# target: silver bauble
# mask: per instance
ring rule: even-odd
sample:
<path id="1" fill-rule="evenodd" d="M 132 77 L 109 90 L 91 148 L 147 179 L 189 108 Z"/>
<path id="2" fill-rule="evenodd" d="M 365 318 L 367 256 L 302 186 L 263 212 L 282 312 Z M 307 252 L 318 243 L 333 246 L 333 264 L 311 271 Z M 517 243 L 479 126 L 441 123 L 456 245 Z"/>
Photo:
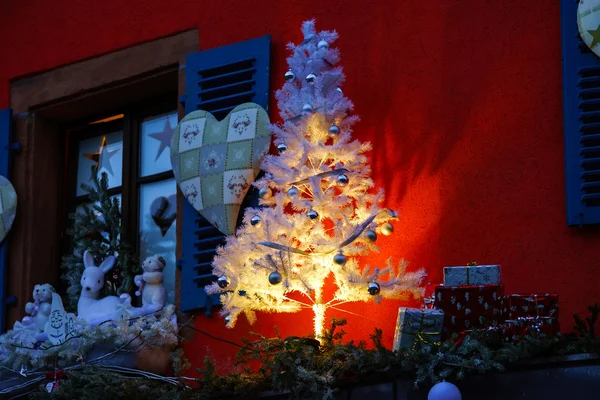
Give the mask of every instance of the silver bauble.
<path id="1" fill-rule="evenodd" d="M 292 82 L 295 78 L 295 76 L 292 70 L 288 70 L 284 75 L 284 77 L 285 81 L 290 82 Z"/>
<path id="2" fill-rule="evenodd" d="M 339 92 L 341 93 L 339 94 L 343 94 L 342 89 L 338 87 L 335 89 L 335 90 Z"/>
<path id="3" fill-rule="evenodd" d="M 307 78 L 305 78 L 308 83 L 313 83 L 315 81 L 316 77 L 316 75 L 312 73 L 309 74 L 305 77 Z"/>
<path id="4" fill-rule="evenodd" d="M 297 196 L 299 192 L 297 188 L 294 186 L 287 191 L 288 196 L 293 197 Z"/>
<path id="5" fill-rule="evenodd" d="M 221 276 L 217 279 L 217 283 L 219 287 L 223 289 L 227 287 L 229 284 L 230 283 L 228 278 L 225 276 Z"/>
<path id="6" fill-rule="evenodd" d="M 225 316 L 224 320 L 225 324 L 229 324 L 229 323 L 231 319 L 232 318 L 228 315 L 226 316 Z"/>
<path id="7" fill-rule="evenodd" d="M 264 187 L 259 190 L 259 197 L 262 199 L 268 199 L 272 196 L 272 192 L 270 188 L 268 187 Z"/>
<path id="8" fill-rule="evenodd" d="M 302 108 L 302 113 L 303 115 L 307 115 L 313 112 L 313 106 L 309 104 L 304 104 Z"/>
<path id="9" fill-rule="evenodd" d="M 334 135 L 338 135 L 340 133 L 340 129 L 337 125 L 333 124 L 328 129 L 329 134 Z"/>
<path id="10" fill-rule="evenodd" d="M 318 218 L 319 216 L 317 212 L 313 210 L 310 210 L 307 214 L 308 217 L 312 220 L 314 220 Z"/>
<path id="11" fill-rule="evenodd" d="M 250 222 L 252 226 L 256 226 L 256 225 L 260 224 L 261 220 L 260 216 L 256 215 L 251 218 Z"/>
<path id="12" fill-rule="evenodd" d="M 284 143 L 282 141 L 277 147 L 277 149 L 280 154 L 283 153 L 288 150 L 288 146 Z"/>
<path id="13" fill-rule="evenodd" d="M 317 47 L 319 50 L 324 49 L 328 49 L 328 43 L 324 40 L 320 40 L 318 43 Z"/>
<path id="14" fill-rule="evenodd" d="M 375 282 L 371 282 L 368 286 L 368 291 L 370 295 L 376 295 L 380 293 L 380 285 Z"/>
<path id="15" fill-rule="evenodd" d="M 342 266 L 346 264 L 347 259 L 345 255 L 344 254 L 340 252 L 341 253 L 336 254 L 333 259 L 334 263 L 335 263 Z"/>
<path id="16" fill-rule="evenodd" d="M 349 183 L 349 179 L 348 176 L 344 174 L 341 174 L 337 176 L 337 182 L 338 186 L 344 187 L 345 186 Z"/>
<path id="17" fill-rule="evenodd" d="M 277 271 L 272 271 L 274 272 L 271 272 L 268 278 L 269 279 L 269 283 L 273 285 L 277 285 L 277 284 L 281 283 L 282 279 L 282 275 Z"/>
<path id="18" fill-rule="evenodd" d="M 377 234 L 374 230 L 368 229 L 365 234 L 366 238 L 371 242 L 375 242 L 377 239 Z"/>
<path id="19" fill-rule="evenodd" d="M 393 233 L 394 229 L 393 225 L 391 223 L 387 222 L 381 226 L 381 231 L 385 236 L 389 236 Z"/>

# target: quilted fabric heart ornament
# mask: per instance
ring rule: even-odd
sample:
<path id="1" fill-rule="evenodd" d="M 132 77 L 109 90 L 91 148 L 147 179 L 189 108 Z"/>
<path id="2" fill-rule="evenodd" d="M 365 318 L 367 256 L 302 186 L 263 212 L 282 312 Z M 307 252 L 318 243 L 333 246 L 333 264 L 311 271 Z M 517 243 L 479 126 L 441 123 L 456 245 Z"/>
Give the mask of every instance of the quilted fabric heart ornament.
<path id="1" fill-rule="evenodd" d="M 17 199 L 16 191 L 9 180 L 3 176 L 0 176 L 0 244 L 4 239 L 11 228 L 16 215 Z"/>
<path id="2" fill-rule="evenodd" d="M 600 56 L 600 0 L 586 0 L 584 1 L 579 1 L 577 16 L 578 29 L 581 37 L 584 42 L 596 55 Z"/>
<path id="3" fill-rule="evenodd" d="M 252 183 L 259 172 L 261 163 L 270 146 L 269 118 L 265 110 L 255 103 L 245 103 L 234 108 L 225 119 L 219 121 L 207 111 L 195 111 L 185 116 L 175 129 L 171 144 L 171 162 L 176 180 L 183 194 L 194 208 L 221 232 L 227 235 L 234 234 L 237 219 L 241 204 Z"/>

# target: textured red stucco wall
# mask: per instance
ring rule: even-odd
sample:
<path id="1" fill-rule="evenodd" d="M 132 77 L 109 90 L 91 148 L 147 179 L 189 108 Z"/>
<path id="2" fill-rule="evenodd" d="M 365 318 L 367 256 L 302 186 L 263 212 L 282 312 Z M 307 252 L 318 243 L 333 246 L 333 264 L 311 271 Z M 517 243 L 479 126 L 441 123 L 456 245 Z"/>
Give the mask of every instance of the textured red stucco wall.
<path id="1" fill-rule="evenodd" d="M 558 2 L 521 1 L 437 0 L 423 2 L 375 0 L 232 1 L 147 0 L 82 2 L 77 0 L 0 2 L 0 107 L 9 106 L 9 79 L 87 58 L 189 28 L 199 28 L 201 48 L 206 49 L 271 33 L 273 41 L 273 89 L 282 86 L 286 42 L 300 40 L 299 26 L 303 20 L 315 17 L 319 29 L 337 29 L 341 35 L 339 43 L 347 76 L 344 92 L 354 101 L 361 119 L 355 135 L 373 143 L 372 162 L 375 183 L 386 189 L 388 206 L 402 213 L 394 236 L 381 241 L 382 253 L 375 261 L 380 262 L 390 255 L 409 260 L 412 266 L 428 268 L 432 282 L 440 281 L 442 265 L 462 264 L 470 260 L 502 264 L 507 292 L 559 292 L 561 297 L 561 324 L 568 330 L 571 326 L 571 314 L 598 300 L 597 283 L 600 279 L 599 231 L 565 227 L 559 9 Z M 346 305 L 353 314 L 334 312 L 349 319 L 348 338 L 366 339 L 376 326 L 384 329 L 386 344 L 391 345 L 398 302 Z M 269 335 L 276 324 L 284 336 L 311 333 L 310 312 L 293 315 L 260 315 L 255 330 Z M 187 346 L 188 355 L 197 366 L 206 353 L 219 358 L 221 367 L 230 365 L 236 348 L 198 334 Z M 195 324 L 212 334 L 238 342 L 250 329 L 243 318 L 234 330 L 225 330 L 220 317 L 207 318 L 199 314 Z"/>

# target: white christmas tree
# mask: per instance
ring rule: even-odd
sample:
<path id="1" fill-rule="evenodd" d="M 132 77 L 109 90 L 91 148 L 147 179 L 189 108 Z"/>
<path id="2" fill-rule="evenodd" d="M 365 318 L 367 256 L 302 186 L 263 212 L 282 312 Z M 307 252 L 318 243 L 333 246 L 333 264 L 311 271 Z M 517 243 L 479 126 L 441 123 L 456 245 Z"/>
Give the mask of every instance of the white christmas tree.
<path id="1" fill-rule="evenodd" d="M 255 311 L 274 312 L 294 312 L 310 307 L 314 312 L 314 336 L 321 339 L 327 308 L 353 301 L 366 301 L 422 295 L 420 284 L 424 276 L 424 271 L 406 272 L 404 260 L 395 268 L 390 259 L 385 267 L 362 267 L 356 258 L 379 250 L 375 244 L 379 234 L 391 236 L 396 213 L 380 207 L 383 197 L 383 190 L 375 191 L 366 154 L 371 148 L 370 144 L 351 139 L 352 128 L 358 117 L 349 114 L 353 106 L 340 89 L 344 76 L 341 68 L 335 66 L 339 61 L 339 51 L 331 46 L 338 36 L 334 30 L 316 33 L 313 20 L 302 24 L 304 40 L 300 45 L 288 44 L 292 54 L 287 60 L 290 68 L 285 75 L 285 85 L 276 93 L 283 123 L 271 125 L 279 155 L 267 155 L 262 164 L 265 176 L 255 182 L 260 194 L 262 208 L 246 209 L 242 225 L 234 236 L 228 237 L 225 247 L 220 247 L 213 263 L 213 273 L 220 278 L 206 289 L 208 294 L 220 293 L 227 326 L 232 328 L 242 312 L 252 324 L 256 319 Z M 334 279 L 333 298 L 323 299 L 324 282 L 331 274 Z"/>

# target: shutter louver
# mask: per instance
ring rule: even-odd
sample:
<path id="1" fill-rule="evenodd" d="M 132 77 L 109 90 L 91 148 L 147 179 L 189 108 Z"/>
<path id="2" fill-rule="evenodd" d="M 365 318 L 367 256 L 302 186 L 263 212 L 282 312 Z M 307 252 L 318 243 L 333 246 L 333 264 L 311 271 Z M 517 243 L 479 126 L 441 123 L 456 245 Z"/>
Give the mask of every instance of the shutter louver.
<path id="1" fill-rule="evenodd" d="M 577 17 L 578 2 L 573 0 L 561 0 L 562 47 L 563 57 L 563 99 L 564 117 L 567 224 L 571 226 L 579 226 L 600 223 L 600 58 L 590 50 L 581 38 L 578 30 Z"/>
<path id="2" fill-rule="evenodd" d="M 270 36 L 265 37 L 191 54 L 186 58 L 186 79 L 185 110 L 186 114 L 199 109 L 209 111 L 219 120 L 225 118 L 230 111 L 238 105 L 247 102 L 254 102 L 268 110 Z M 225 236 L 195 211 L 188 202 L 184 200 L 182 245 L 183 257 L 180 302 L 182 311 L 186 311 L 206 307 L 208 316 L 212 305 L 219 304 L 218 295 L 207 296 L 203 287 L 217 279 L 212 274 L 212 261 L 216 253 L 216 247 L 225 243 Z M 240 214 L 256 194 L 254 188 L 249 191 L 240 211 Z"/>
<path id="3" fill-rule="evenodd" d="M 12 144 L 12 111 L 9 109 L 4 109 L 0 111 L 0 175 L 10 179 L 10 156 Z M 6 291 L 7 261 L 7 244 L 8 238 L 6 238 L 0 244 L 0 333 L 4 332 L 4 324 L 6 316 Z"/>

